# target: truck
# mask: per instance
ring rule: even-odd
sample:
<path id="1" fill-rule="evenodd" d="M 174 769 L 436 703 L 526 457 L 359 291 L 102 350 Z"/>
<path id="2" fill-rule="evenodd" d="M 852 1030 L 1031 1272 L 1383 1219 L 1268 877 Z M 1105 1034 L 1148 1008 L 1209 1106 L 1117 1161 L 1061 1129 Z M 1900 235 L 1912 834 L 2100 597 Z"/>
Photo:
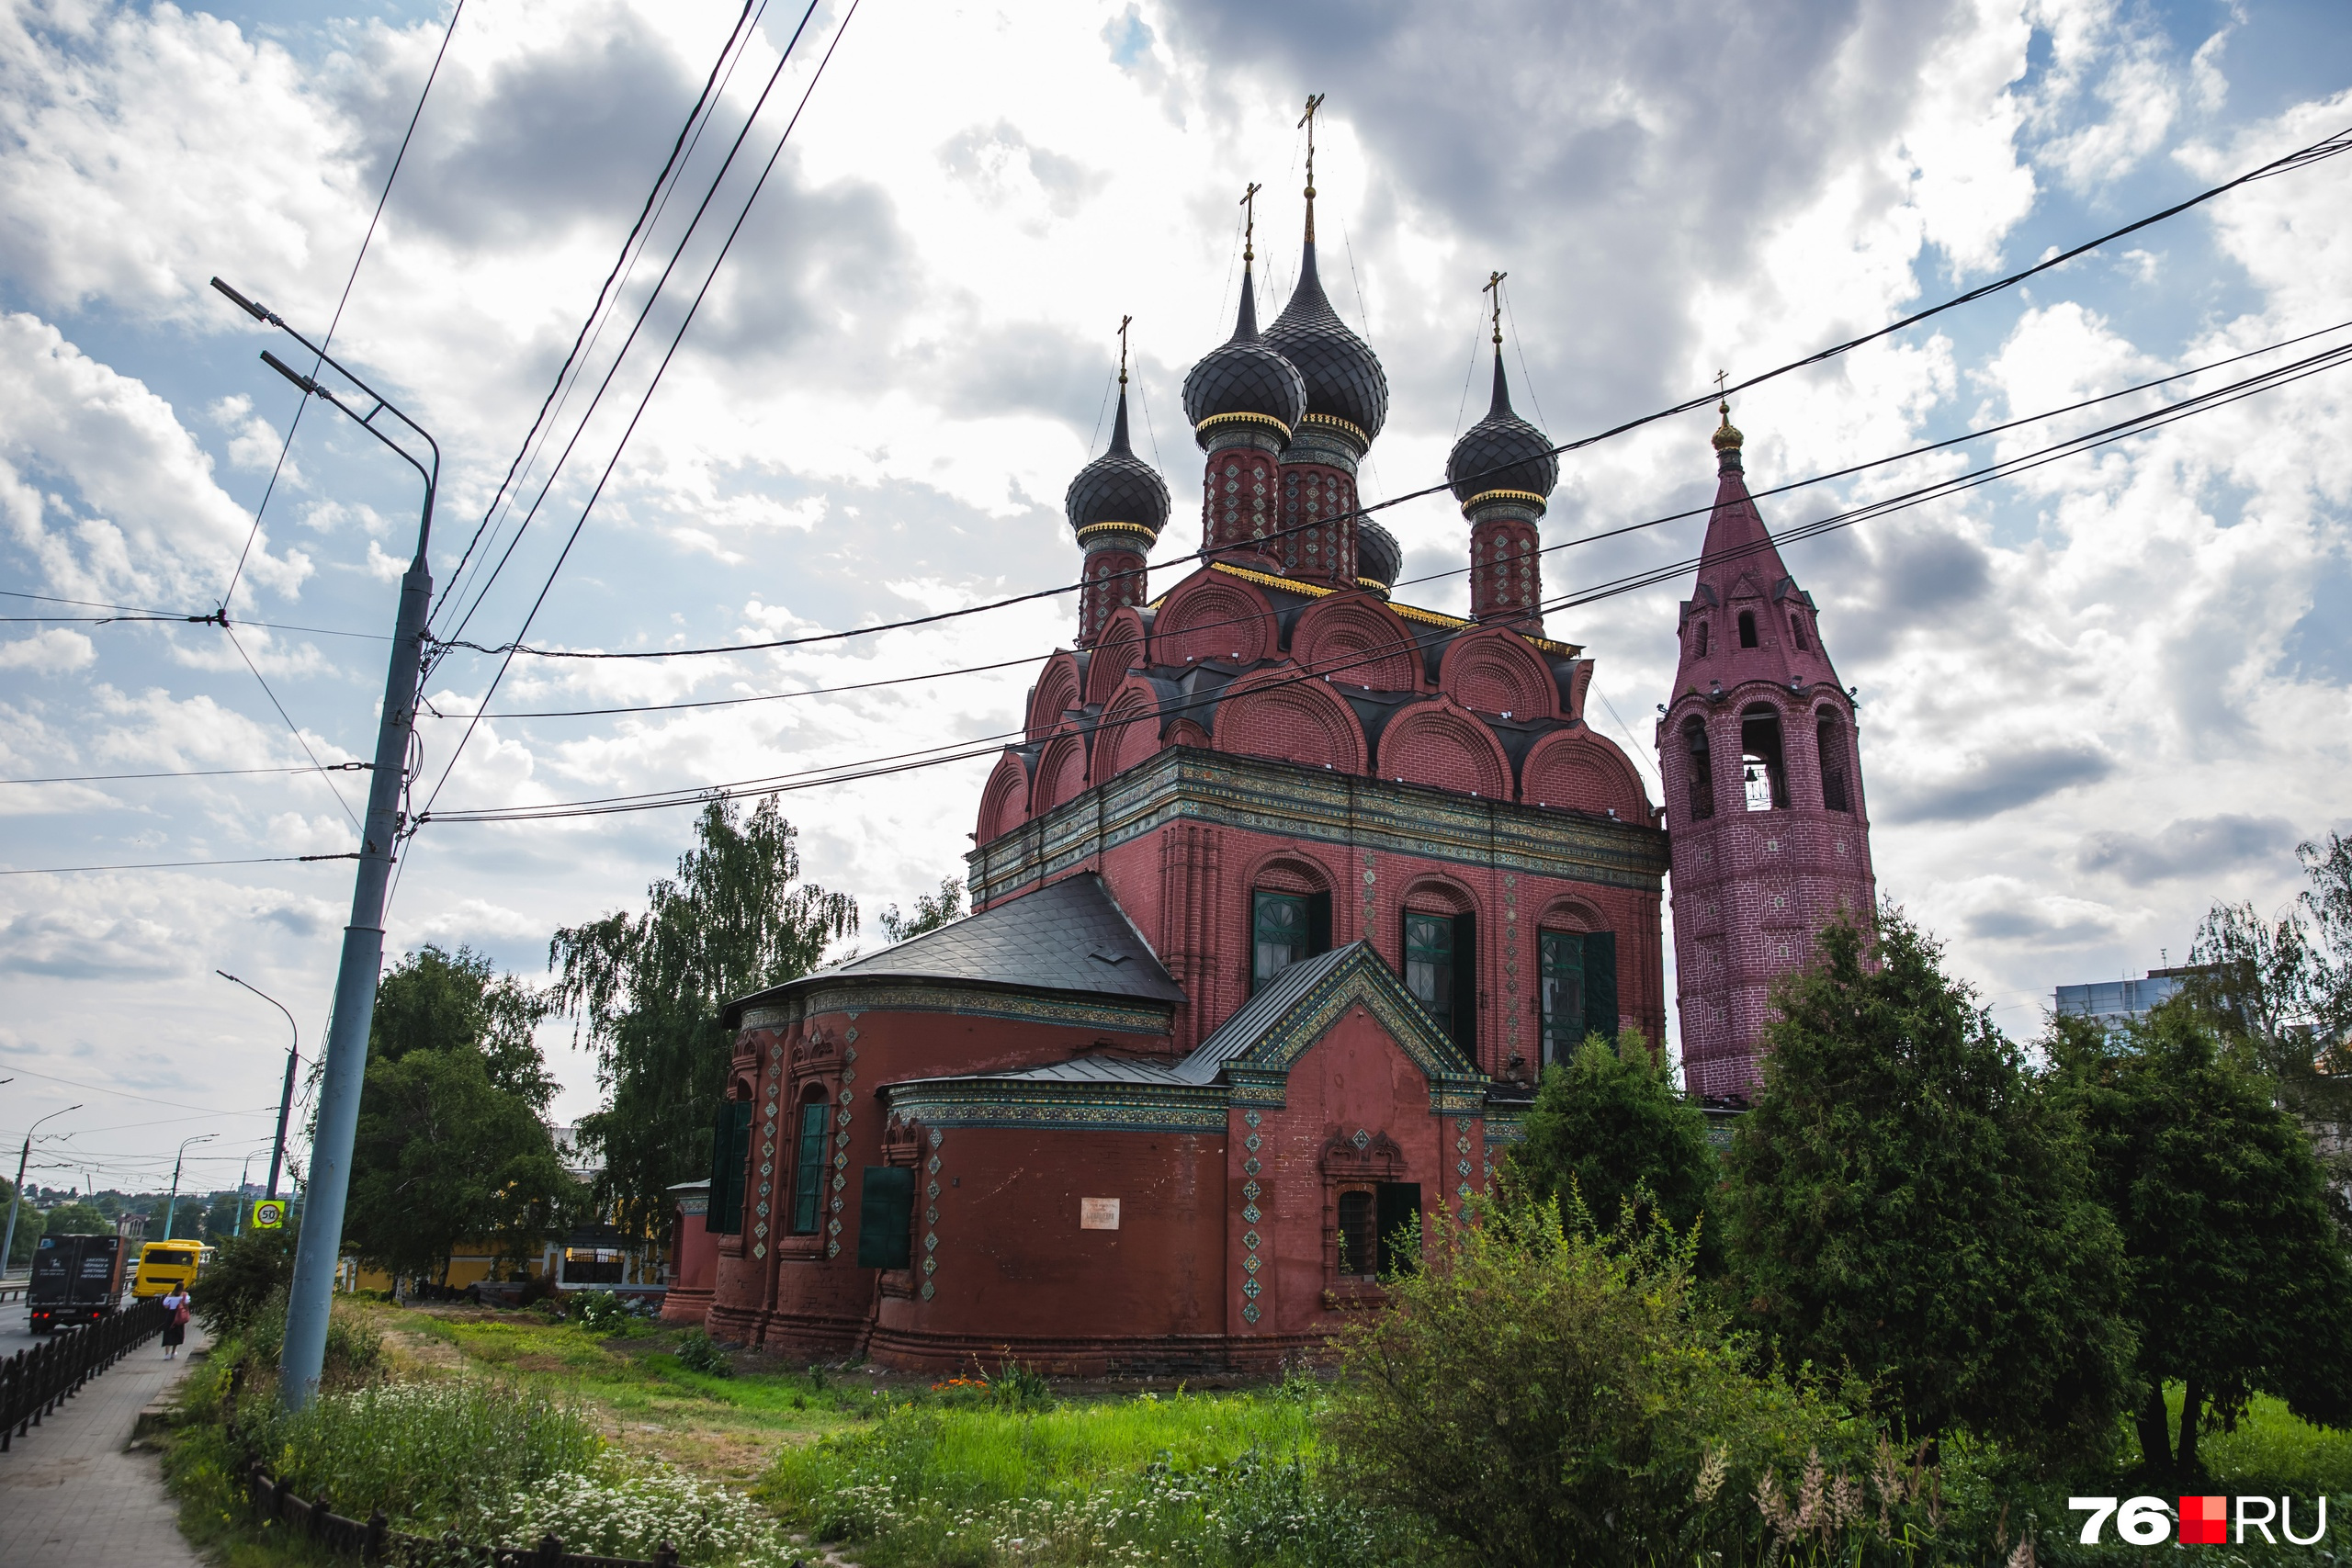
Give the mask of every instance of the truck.
<path id="1" fill-rule="evenodd" d="M 28 1293 L 30 1329 L 45 1333 L 98 1320 L 117 1310 L 122 1292 L 125 1244 L 119 1235 L 62 1235 L 40 1237 Z"/>

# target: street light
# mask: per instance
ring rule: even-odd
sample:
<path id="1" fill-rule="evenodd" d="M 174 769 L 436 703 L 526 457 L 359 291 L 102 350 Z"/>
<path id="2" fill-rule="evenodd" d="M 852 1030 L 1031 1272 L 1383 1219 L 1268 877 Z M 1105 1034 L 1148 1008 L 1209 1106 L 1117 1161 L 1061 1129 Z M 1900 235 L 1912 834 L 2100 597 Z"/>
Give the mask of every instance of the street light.
<path id="1" fill-rule="evenodd" d="M 285 1015 L 293 1032 L 293 1043 L 289 1048 L 273 1150 L 266 1197 L 275 1200 L 283 1158 L 299 1052 L 299 1028 L 290 1011 L 274 998 L 238 976 L 216 969 L 216 974 L 241 986 L 277 1009 Z M 243 1194 L 241 1182 L 240 1200 L 242 1204 Z"/>
<path id="2" fill-rule="evenodd" d="M 243 1219 L 247 1206 L 246 1186 L 253 1152 L 249 1151 L 241 1166 L 240 1179 L 237 1189 L 236 1215 L 232 1235 L 241 1237 Z"/>
<path id="3" fill-rule="evenodd" d="M 164 1239 L 169 1241 L 172 1237 L 177 1190 L 186 1148 L 195 1142 L 210 1141 L 219 1135 L 215 1134 L 194 1135 L 183 1141 L 175 1159 L 171 1192 L 167 1204 L 166 1223 Z"/>
<path id="4" fill-rule="evenodd" d="M 401 808 L 432 587 L 427 558 L 439 466 L 438 446 L 422 427 L 277 315 L 214 276 L 211 286 L 255 320 L 278 328 L 376 403 L 361 415 L 328 389 L 264 350 L 262 359 L 308 394 L 327 400 L 417 470 L 425 484 L 416 548 L 401 584 L 349 922 L 345 928 L 324 1055 L 303 1224 L 299 1237 L 281 1357 L 279 1401 L 296 1410 L 313 1398 L 322 1373 L 333 1288 L 338 1265 L 354 1141 L 383 943 L 382 919 L 402 814 Z M 429 468 L 372 422 L 387 412 L 421 439 L 432 452 Z"/>
<path id="5" fill-rule="evenodd" d="M 0 1242 L 0 1275 L 5 1275 L 7 1262 L 13 1252 L 13 1236 L 21 1203 L 25 1170 L 34 1133 L 43 1122 L 84 1107 L 78 1103 L 38 1119 L 28 1129 L 20 1150 L 20 1158 L 11 1199 L 5 1240 Z"/>

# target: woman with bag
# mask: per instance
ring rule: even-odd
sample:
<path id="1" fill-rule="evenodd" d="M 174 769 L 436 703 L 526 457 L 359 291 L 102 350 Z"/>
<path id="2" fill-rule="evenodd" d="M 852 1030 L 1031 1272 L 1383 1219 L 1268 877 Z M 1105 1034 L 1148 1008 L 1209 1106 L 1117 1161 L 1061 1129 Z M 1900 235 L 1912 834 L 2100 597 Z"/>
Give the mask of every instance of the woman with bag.
<path id="1" fill-rule="evenodd" d="M 187 1325 L 190 1317 L 190 1297 L 185 1286 L 175 1284 L 170 1292 L 163 1298 L 162 1303 L 167 1316 L 161 1341 L 166 1359 L 175 1359 L 176 1350 L 185 1341 Z"/>

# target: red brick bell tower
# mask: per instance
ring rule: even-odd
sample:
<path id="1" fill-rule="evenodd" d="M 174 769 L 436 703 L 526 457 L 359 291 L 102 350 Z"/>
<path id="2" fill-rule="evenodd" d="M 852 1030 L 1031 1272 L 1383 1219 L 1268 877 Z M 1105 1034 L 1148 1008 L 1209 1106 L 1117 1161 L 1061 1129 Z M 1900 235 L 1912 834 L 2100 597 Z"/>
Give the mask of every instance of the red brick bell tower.
<path id="1" fill-rule="evenodd" d="M 1710 1097 L 1747 1098 L 1756 1082 L 1771 983 L 1810 960 L 1817 933 L 1843 910 L 1867 915 L 1876 899 L 1853 707 L 1822 645 L 1815 603 L 1786 570 L 1745 485 L 1741 434 L 1729 423 L 1727 404 L 1714 438 L 1720 482 L 1691 597 L 1679 606 L 1680 658 L 1672 696 L 1657 734 L 1670 844 L 1673 917 L 1685 1077 L 1690 1089 Z"/>

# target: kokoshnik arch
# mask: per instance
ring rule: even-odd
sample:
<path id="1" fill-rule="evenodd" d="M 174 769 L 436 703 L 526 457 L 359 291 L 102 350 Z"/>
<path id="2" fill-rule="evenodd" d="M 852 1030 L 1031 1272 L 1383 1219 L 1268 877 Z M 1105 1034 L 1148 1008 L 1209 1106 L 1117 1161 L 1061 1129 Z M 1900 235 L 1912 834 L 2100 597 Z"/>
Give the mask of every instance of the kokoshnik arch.
<path id="1" fill-rule="evenodd" d="M 1264 1368 L 1324 1339 L 1350 1308 L 1377 1301 L 1405 1220 L 1463 1204 L 1518 1134 L 1541 1070 L 1596 1032 L 1663 1043 L 1662 890 L 1674 872 L 1681 1019 L 1692 1088 L 1735 1098 L 1751 1082 L 1766 987 L 1841 906 L 1868 908 L 1871 885 L 1851 710 L 1823 652 L 1812 602 L 1785 572 L 1746 491 L 1728 411 L 1716 438 L 1722 479 L 1659 746 L 1668 802 L 1654 808 L 1629 758 L 1584 720 L 1593 660 L 1544 627 L 1540 530 L 1559 471 L 1549 437 L 1512 411 L 1498 326 L 1490 412 L 1458 440 L 1447 471 L 1468 527 L 1472 615 L 1464 619 L 1394 602 L 1399 547 L 1358 508 L 1358 468 L 1389 412 L 1384 368 L 1329 303 L 1317 272 L 1311 151 L 1304 252 L 1293 298 L 1261 332 L 1248 247 L 1236 330 L 1189 372 L 1183 403 L 1204 458 L 1204 562 L 1150 604 L 1141 572 L 1170 509 L 1166 483 L 1130 446 L 1125 378 L 1108 449 L 1073 479 L 1065 509 L 1085 562 L 1075 647 L 1050 656 L 1030 694 L 1023 740 L 1006 749 L 981 794 L 968 873 L 976 913 L 944 929 L 732 1004 L 733 1052 L 707 1208 L 716 1267 L 670 1304 L 727 1340 L 934 1370 L 1004 1354 L 1056 1371 Z"/>

